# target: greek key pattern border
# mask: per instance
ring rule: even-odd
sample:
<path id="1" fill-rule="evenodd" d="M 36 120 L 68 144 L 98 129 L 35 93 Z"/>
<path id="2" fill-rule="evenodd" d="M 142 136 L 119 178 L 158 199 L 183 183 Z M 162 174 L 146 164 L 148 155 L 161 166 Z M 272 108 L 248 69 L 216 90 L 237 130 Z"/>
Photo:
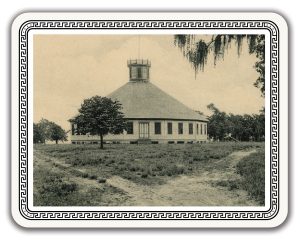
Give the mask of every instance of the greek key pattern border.
<path id="1" fill-rule="evenodd" d="M 276 24 L 268 20 L 232 20 L 228 21 L 220 20 L 86 20 L 31 20 L 23 23 L 19 30 L 19 135 L 19 210 L 22 216 L 29 220 L 266 220 L 274 218 L 277 214 L 279 210 L 279 88 L 279 30 Z M 252 29 L 259 29 L 268 30 L 270 34 L 270 51 L 271 55 L 270 70 L 271 85 L 270 96 L 270 111 L 271 115 L 270 140 L 271 151 L 270 168 L 270 208 L 266 211 L 34 211 L 29 209 L 28 204 L 28 94 L 28 38 L 30 30 L 51 30 L 57 30 L 98 30 L 135 29 L 139 31 L 146 29 L 180 29 L 184 30 L 193 29 L 211 29 L 215 30 L 224 29 L 235 29 L 239 30 Z"/>

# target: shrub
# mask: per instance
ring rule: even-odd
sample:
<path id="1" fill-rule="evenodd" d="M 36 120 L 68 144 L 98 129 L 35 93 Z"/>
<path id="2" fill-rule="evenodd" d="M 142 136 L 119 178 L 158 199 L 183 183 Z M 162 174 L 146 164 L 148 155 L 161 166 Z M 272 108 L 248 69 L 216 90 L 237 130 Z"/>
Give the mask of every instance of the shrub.
<path id="1" fill-rule="evenodd" d="M 209 157 L 206 155 L 197 155 L 199 156 L 194 156 L 193 159 L 193 161 L 204 161 L 208 160 Z"/>
<path id="2" fill-rule="evenodd" d="M 104 178 L 98 178 L 98 183 L 105 183 L 106 181 L 106 179 Z"/>
<path id="3" fill-rule="evenodd" d="M 77 185 L 76 183 L 72 183 L 64 182 L 62 178 L 54 176 L 49 176 L 51 177 L 46 178 L 42 186 L 42 188 L 40 191 L 41 194 L 45 195 L 64 196 L 65 196 L 77 190 Z"/>
<path id="4" fill-rule="evenodd" d="M 82 173 L 82 177 L 84 178 L 88 178 L 89 176 L 89 174 L 87 173 Z"/>
<path id="5" fill-rule="evenodd" d="M 221 181 L 217 181 L 216 184 L 218 186 L 225 187 L 229 189 L 227 190 L 233 191 L 231 190 L 238 189 L 239 189 L 240 181 L 238 180 L 219 180 Z"/>
<path id="6" fill-rule="evenodd" d="M 161 175 L 173 176 L 174 175 L 183 174 L 184 172 L 184 167 L 182 166 L 172 165 L 168 165 L 170 166 L 166 166 L 166 168 L 165 168 L 161 171 Z"/>
<path id="7" fill-rule="evenodd" d="M 148 176 L 148 174 L 146 173 L 144 173 L 140 176 L 143 178 L 147 178 Z"/>
<path id="8" fill-rule="evenodd" d="M 236 167 L 237 169 L 237 173 L 241 175 L 242 177 L 241 183 L 241 187 L 247 191 L 250 195 L 252 197 L 259 201 L 262 204 L 264 204 L 265 194 L 265 157 L 264 152 L 265 151 L 261 150 L 248 156 L 244 158 L 238 163 Z"/>
<path id="9" fill-rule="evenodd" d="M 92 180 L 97 179 L 97 176 L 95 175 L 90 175 L 89 178 L 90 179 Z"/>
<path id="10" fill-rule="evenodd" d="M 131 166 L 130 165 L 129 170 L 134 172 L 138 169 L 134 166 Z"/>

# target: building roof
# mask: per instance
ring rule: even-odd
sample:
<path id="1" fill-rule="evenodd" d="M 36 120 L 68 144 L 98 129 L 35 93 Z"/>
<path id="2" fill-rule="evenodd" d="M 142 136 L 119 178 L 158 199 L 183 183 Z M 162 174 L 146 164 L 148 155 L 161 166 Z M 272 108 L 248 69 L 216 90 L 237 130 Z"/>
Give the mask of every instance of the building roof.
<path id="1" fill-rule="evenodd" d="M 136 81 L 138 82 L 129 82 L 124 85 L 107 96 L 108 97 L 114 100 L 118 100 L 122 105 L 123 108 L 122 111 L 127 119 L 162 119 L 185 120 L 192 120 L 207 121 L 207 119 L 202 115 L 189 108 L 183 104 L 154 85 L 150 82 Z"/>

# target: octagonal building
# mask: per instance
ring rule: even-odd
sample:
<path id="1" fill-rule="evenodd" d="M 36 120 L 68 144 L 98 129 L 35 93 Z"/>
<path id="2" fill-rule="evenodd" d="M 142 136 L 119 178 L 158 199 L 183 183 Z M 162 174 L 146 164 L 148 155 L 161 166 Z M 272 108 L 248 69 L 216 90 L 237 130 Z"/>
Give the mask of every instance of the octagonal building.
<path id="1" fill-rule="evenodd" d="M 127 64 L 129 68 L 129 82 L 119 88 L 107 96 L 114 100 L 118 100 L 122 105 L 122 111 L 127 122 L 127 131 L 124 131 L 123 134 L 114 135 L 110 134 L 103 137 L 106 143 L 167 143 L 171 144 L 175 143 L 201 143 L 207 141 L 207 118 L 186 106 L 150 82 L 150 72 L 151 62 L 148 60 L 137 59 L 135 60 L 128 60 Z M 74 144 L 93 143 L 98 143 L 100 137 L 88 135 L 75 135 L 74 126 L 72 126 L 71 142 Z"/>

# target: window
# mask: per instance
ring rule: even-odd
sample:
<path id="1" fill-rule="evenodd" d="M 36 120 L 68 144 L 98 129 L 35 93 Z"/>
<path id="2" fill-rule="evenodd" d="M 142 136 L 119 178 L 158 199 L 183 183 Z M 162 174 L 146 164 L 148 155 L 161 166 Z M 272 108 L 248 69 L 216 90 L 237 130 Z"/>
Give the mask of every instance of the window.
<path id="1" fill-rule="evenodd" d="M 189 134 L 193 134 L 193 123 L 189 123 Z"/>
<path id="2" fill-rule="evenodd" d="M 155 122 L 155 134 L 161 134 L 161 123 L 159 122 Z"/>
<path id="3" fill-rule="evenodd" d="M 131 67 L 130 70 L 130 78 L 133 79 L 137 79 L 137 74 L 138 76 L 137 70 L 138 72 L 137 67 Z"/>
<path id="4" fill-rule="evenodd" d="M 139 125 L 139 138 L 144 139 L 148 139 L 149 137 L 149 122 L 140 122 Z"/>
<path id="5" fill-rule="evenodd" d="M 170 122 L 168 122 L 167 126 L 168 130 L 168 134 L 172 134 L 172 123 Z"/>
<path id="6" fill-rule="evenodd" d="M 207 125 L 205 123 L 204 128 L 204 133 L 206 136 L 207 132 Z"/>
<path id="7" fill-rule="evenodd" d="M 197 123 L 196 128 L 197 136 L 199 133 L 199 124 Z"/>
<path id="8" fill-rule="evenodd" d="M 147 67 L 142 67 L 142 79 L 148 79 L 149 77 L 148 78 L 149 74 L 149 68 Z"/>
<path id="9" fill-rule="evenodd" d="M 137 78 L 140 79 L 142 78 L 142 71 L 141 67 L 138 67 L 137 70 Z"/>
<path id="10" fill-rule="evenodd" d="M 127 122 L 127 127 L 126 128 L 127 134 L 133 134 L 133 122 Z"/>
<path id="11" fill-rule="evenodd" d="M 203 132 L 203 126 L 201 122 L 200 127 L 200 133 L 202 136 Z"/>
<path id="12" fill-rule="evenodd" d="M 183 123 L 178 123 L 178 134 L 183 134 Z"/>

